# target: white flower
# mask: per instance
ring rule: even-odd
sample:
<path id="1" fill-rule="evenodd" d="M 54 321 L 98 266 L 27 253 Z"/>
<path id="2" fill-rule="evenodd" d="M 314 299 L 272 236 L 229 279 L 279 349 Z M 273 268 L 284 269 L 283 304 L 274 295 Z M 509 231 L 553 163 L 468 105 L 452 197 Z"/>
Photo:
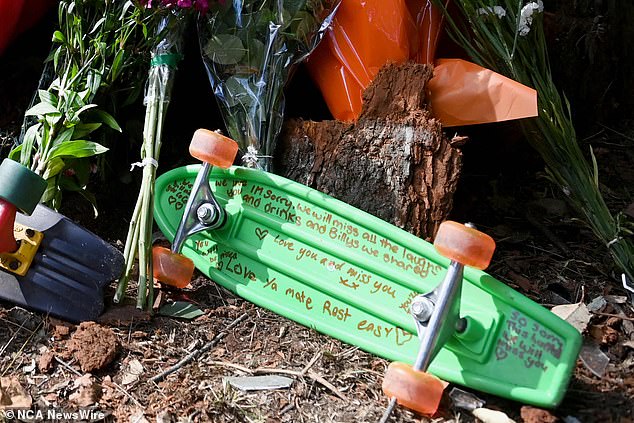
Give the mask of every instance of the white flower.
<path id="1" fill-rule="evenodd" d="M 542 0 L 537 0 L 537 2 L 529 2 L 521 9 L 520 13 L 520 17 L 518 31 L 520 36 L 526 36 L 530 31 L 530 27 L 532 23 L 534 13 L 541 13 L 544 9 Z"/>
<path id="2" fill-rule="evenodd" d="M 506 16 L 506 12 L 504 8 L 500 6 L 496 6 L 490 7 L 491 6 L 477 9 L 478 16 L 479 15 L 486 15 L 493 14 L 497 15 L 498 18 L 502 18 Z"/>

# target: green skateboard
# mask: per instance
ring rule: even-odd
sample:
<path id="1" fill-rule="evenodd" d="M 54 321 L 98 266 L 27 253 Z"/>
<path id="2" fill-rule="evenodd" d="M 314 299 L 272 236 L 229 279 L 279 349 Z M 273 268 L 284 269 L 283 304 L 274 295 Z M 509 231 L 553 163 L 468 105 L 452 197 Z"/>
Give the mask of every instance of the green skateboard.
<path id="1" fill-rule="evenodd" d="M 156 184 L 155 218 L 163 233 L 174 242 L 173 250 L 189 258 L 198 269 L 213 280 L 245 299 L 304 325 L 387 359 L 411 364 L 420 361 L 419 350 L 428 324 L 440 327 L 426 347 L 430 351 L 423 369 L 443 379 L 496 395 L 540 406 L 555 407 L 563 397 L 581 345 L 581 336 L 574 328 L 550 312 L 482 271 L 460 265 L 465 262 L 452 257 L 452 261 L 438 253 L 431 244 L 366 213 L 301 184 L 262 171 L 238 167 L 223 169 L 206 164 L 175 169 L 159 177 Z M 430 319 L 420 307 L 432 303 L 443 309 L 440 317 Z M 155 257 L 156 276 L 173 273 L 161 257 Z M 444 290 L 442 282 L 448 270 L 454 286 Z"/>

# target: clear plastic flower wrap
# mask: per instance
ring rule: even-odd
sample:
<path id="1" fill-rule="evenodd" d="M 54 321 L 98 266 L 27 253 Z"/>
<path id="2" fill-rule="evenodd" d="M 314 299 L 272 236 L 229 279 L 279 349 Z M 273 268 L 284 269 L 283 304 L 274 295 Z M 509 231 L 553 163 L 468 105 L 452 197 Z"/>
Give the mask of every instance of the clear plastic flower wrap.
<path id="1" fill-rule="evenodd" d="M 142 170 L 142 183 L 136 205 L 131 218 L 124 251 L 126 266 L 123 274 L 120 279 L 114 300 L 118 302 L 123 298 L 128 282 L 132 276 L 134 260 L 138 257 L 139 266 L 137 308 L 152 307 L 153 301 L 153 285 L 152 281 L 153 267 L 151 250 L 152 246 L 151 240 L 153 219 L 154 185 L 162 141 L 163 124 L 169 103 L 177 65 L 182 56 L 184 34 L 187 24 L 187 16 L 193 6 L 190 2 L 184 5 L 170 0 L 165 0 L 154 6 L 156 14 L 161 17 L 158 21 L 156 27 L 151 29 L 156 32 L 157 41 L 151 50 L 152 58 L 146 85 L 144 101 L 146 109 L 140 161 L 132 165 L 132 169 L 139 166 Z M 152 7 L 152 2 L 148 1 L 145 7 Z"/>
<path id="2" fill-rule="evenodd" d="M 202 55 L 214 93 L 220 106 L 229 135 L 237 141 L 243 154 L 242 163 L 249 167 L 257 167 L 269 171 L 276 140 L 282 126 L 284 105 L 283 89 L 293 65 L 305 59 L 316 46 L 331 22 L 339 0 L 229 0 L 212 4 L 208 14 L 199 20 L 199 35 Z"/>

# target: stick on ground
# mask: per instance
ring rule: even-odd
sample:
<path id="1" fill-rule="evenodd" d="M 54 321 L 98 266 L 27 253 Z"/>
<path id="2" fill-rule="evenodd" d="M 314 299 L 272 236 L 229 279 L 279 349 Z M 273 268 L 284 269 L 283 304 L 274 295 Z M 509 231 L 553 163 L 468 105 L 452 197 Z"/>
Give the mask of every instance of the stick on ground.
<path id="1" fill-rule="evenodd" d="M 150 378 L 149 382 L 157 383 L 164 379 L 167 376 L 179 370 L 180 368 L 189 363 L 218 344 L 228 333 L 228 331 L 232 329 L 247 318 L 248 314 L 244 313 L 236 319 L 210 341 L 201 348 L 192 352 L 177 363 L 163 372 Z"/>

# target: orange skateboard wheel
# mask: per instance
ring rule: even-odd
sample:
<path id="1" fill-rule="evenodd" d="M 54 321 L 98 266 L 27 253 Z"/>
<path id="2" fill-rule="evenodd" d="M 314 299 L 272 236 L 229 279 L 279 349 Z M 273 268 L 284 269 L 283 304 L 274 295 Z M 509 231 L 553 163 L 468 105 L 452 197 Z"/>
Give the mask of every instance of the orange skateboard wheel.
<path id="1" fill-rule="evenodd" d="M 395 396 L 398 404 L 425 415 L 430 416 L 434 414 L 437 410 L 446 384 L 438 378 L 428 373 L 415 370 L 410 366 L 401 362 L 392 362 L 389 366 L 383 381 L 382 388 L 385 395 L 391 398 Z"/>
<path id="2" fill-rule="evenodd" d="M 218 133 L 204 129 L 199 129 L 195 131 L 190 144 L 189 151 L 192 156 L 202 161 L 221 168 L 229 168 L 233 163 L 238 151 L 238 144 L 233 140 Z"/>
<path id="3" fill-rule="evenodd" d="M 495 248 L 495 242 L 490 236 L 475 229 L 453 221 L 445 221 L 440 226 L 434 242 L 435 249 L 443 256 L 467 266 L 473 267 L 482 270 L 487 268 L 493 255 Z"/>
<path id="4" fill-rule="evenodd" d="M 165 247 L 155 246 L 152 251 L 153 257 L 153 274 L 154 278 L 161 282 L 178 288 L 182 288 L 188 285 L 193 277 L 194 267 L 193 261 L 181 254 L 175 253 Z"/>

